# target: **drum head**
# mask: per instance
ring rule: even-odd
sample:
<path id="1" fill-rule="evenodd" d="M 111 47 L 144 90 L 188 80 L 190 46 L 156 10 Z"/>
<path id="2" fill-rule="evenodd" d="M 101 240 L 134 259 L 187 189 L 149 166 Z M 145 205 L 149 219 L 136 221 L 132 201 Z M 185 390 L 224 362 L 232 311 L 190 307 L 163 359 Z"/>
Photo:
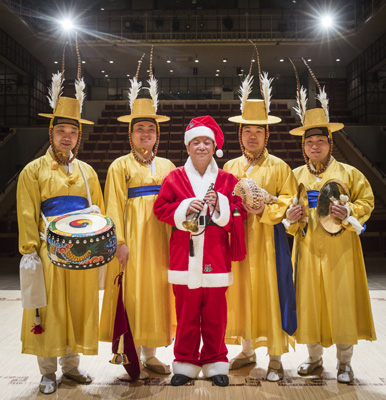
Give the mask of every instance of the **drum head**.
<path id="1" fill-rule="evenodd" d="M 304 238 L 306 234 L 308 225 L 308 220 L 309 208 L 307 192 L 303 184 L 301 183 L 300 182 L 298 189 L 297 195 L 299 204 L 302 208 L 303 210 L 303 214 L 302 218 L 298 221 L 299 227 L 298 232 L 301 238 Z"/>
<path id="2" fill-rule="evenodd" d="M 47 245 L 48 255 L 52 263 L 57 266 L 62 268 L 80 270 L 89 269 L 99 267 L 112 260 L 115 254 L 117 246 L 117 242 L 114 224 L 110 218 L 96 213 L 75 213 L 60 216 L 51 221 L 48 226 L 47 233 Z"/>
<path id="3" fill-rule="evenodd" d="M 341 205 L 340 195 L 345 195 L 349 197 L 349 193 L 348 189 L 344 183 L 336 180 L 329 180 L 324 184 L 319 193 L 317 204 L 317 213 L 318 221 L 324 232 L 330 236 L 337 236 L 343 233 L 345 229 L 342 224 L 341 220 L 331 215 L 330 214 L 330 204 L 337 202 Z"/>

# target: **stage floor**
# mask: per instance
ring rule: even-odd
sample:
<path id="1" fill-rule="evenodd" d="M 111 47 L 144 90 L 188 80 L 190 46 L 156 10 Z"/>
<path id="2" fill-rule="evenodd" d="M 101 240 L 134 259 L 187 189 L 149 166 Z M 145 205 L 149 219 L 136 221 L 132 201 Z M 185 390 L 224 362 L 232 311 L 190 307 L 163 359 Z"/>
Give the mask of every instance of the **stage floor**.
<path id="1" fill-rule="evenodd" d="M 33 399 L 38 398 L 77 399 L 155 399 L 159 400 L 190 399 L 230 400 L 243 399 L 351 399 L 386 399 L 386 285 L 385 259 L 366 260 L 367 264 L 371 300 L 378 340 L 374 342 L 361 341 L 355 348 L 352 364 L 355 375 L 355 382 L 349 385 L 339 384 L 336 380 L 336 369 L 335 346 L 326 350 L 324 356 L 324 367 L 319 370 L 315 376 L 304 378 L 297 375 L 296 368 L 307 356 L 306 345 L 298 345 L 282 358 L 285 374 L 283 381 L 276 383 L 268 382 L 264 379 L 268 362 L 268 358 L 265 347 L 257 350 L 257 364 L 245 367 L 230 373 L 230 387 L 222 388 L 216 386 L 202 377 L 186 386 L 173 388 L 170 384 L 170 376 L 163 376 L 150 372 L 150 379 L 133 383 L 127 382 L 123 367 L 110 364 L 111 354 L 111 345 L 107 343 L 100 343 L 98 356 L 81 356 L 81 367 L 89 372 L 94 379 L 90 385 L 79 385 L 63 378 L 56 393 L 51 395 L 42 395 L 38 390 L 40 376 L 35 356 L 20 354 L 20 326 L 22 313 L 17 268 L 14 263 L 0 258 L 0 313 L 1 323 L 0 338 L 1 342 L 0 353 L 0 399 Z M 173 346 L 157 349 L 157 356 L 164 362 L 171 363 L 173 359 Z M 235 356 L 240 350 L 239 346 L 230 345 L 228 358 Z M 56 377 L 61 378 L 60 369 Z M 103 291 L 99 293 L 102 301 Z M 2 268 L 6 264 L 10 267 Z"/>

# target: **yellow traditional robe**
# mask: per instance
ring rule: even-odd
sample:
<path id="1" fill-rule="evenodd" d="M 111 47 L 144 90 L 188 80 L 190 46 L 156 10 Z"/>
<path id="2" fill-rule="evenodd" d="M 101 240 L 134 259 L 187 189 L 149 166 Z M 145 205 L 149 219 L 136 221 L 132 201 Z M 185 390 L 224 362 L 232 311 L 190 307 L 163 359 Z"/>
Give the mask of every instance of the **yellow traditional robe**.
<path id="1" fill-rule="evenodd" d="M 172 325 L 172 310 L 174 310 L 171 288 L 168 282 L 169 252 L 169 242 L 171 231 L 171 227 L 158 220 L 153 212 L 153 206 L 157 195 L 147 195 L 128 199 L 128 188 L 156 185 L 161 185 L 164 178 L 175 166 L 168 160 L 156 157 L 154 161 L 156 165 L 156 175 L 152 174 L 148 167 L 137 162 L 131 153 L 114 161 L 108 171 L 105 190 L 105 196 L 107 215 L 112 218 L 116 226 L 118 244 L 125 243 L 129 250 L 129 259 L 125 269 L 124 278 L 124 301 L 134 341 L 136 346 L 159 347 L 171 344 L 173 336 Z M 104 296 L 102 309 L 100 331 L 100 340 L 110 342 L 112 339 L 118 293 L 118 286 L 114 284 L 114 279 L 122 271 L 118 261 L 114 259 L 107 267 Z"/>
<path id="2" fill-rule="evenodd" d="M 276 204 L 266 204 L 262 217 L 248 213 L 247 218 L 244 223 L 247 254 L 243 261 L 231 263 L 235 283 L 229 287 L 227 295 L 228 309 L 227 343 L 232 344 L 240 343 L 240 337 L 252 340 L 254 348 L 266 346 L 270 355 L 280 355 L 288 351 L 288 342 L 294 343 L 281 328 L 281 316 L 277 280 L 274 235 L 274 225 L 281 223 L 297 189 L 296 181 L 290 168 L 283 160 L 269 154 L 266 149 L 264 155 L 248 174 L 244 171 L 245 163 L 245 156 L 227 162 L 224 166 L 224 170 L 231 173 L 239 179 L 246 177 L 253 178 L 259 186 L 267 190 L 269 194 L 279 197 Z"/>
<path id="3" fill-rule="evenodd" d="M 43 357 L 53 357 L 66 355 L 68 347 L 71 352 L 89 355 L 94 355 L 98 353 L 99 289 L 99 273 L 98 268 L 84 271 L 72 271 L 53 265 L 48 258 L 46 242 L 40 239 L 39 232 L 45 232 L 45 224 L 40 215 L 40 208 L 42 202 L 53 197 L 62 196 L 80 196 L 87 199 L 86 185 L 79 167 L 80 162 L 88 181 L 92 202 L 98 206 L 104 214 L 103 198 L 97 175 L 90 165 L 75 159 L 73 163 L 73 172 L 68 174 L 62 166 L 51 167 L 55 162 L 48 150 L 45 155 L 29 163 L 20 174 L 17 190 L 17 207 L 19 230 L 19 250 L 22 255 L 36 251 L 41 259 L 43 264 L 45 282 L 47 297 L 47 306 L 39 309 L 42 321 L 41 325 L 44 330 L 44 334 L 36 335 L 31 332 L 34 322 L 35 310 L 24 310 L 21 332 L 22 352 Z M 48 222 L 56 217 L 47 217 Z"/>
<path id="4" fill-rule="evenodd" d="M 318 343 L 325 347 L 329 347 L 333 344 L 356 344 L 359 339 L 376 340 L 365 268 L 360 239 L 355 230 L 350 224 L 346 225 L 347 229 L 340 236 L 330 237 L 322 229 L 317 221 L 316 207 L 309 210 L 308 228 L 305 238 L 301 240 L 297 235 L 295 238 L 293 252 L 293 262 L 295 274 L 298 326 L 295 336 L 298 343 Z M 321 181 L 317 181 L 314 175 L 309 172 L 306 165 L 293 170 L 299 184 L 303 183 L 307 191 L 312 190 L 319 191 L 325 182 L 331 179 L 339 180 L 347 185 L 351 197 L 348 203 L 351 210 L 351 216 L 355 217 L 362 226 L 367 221 L 374 207 L 374 199 L 371 187 L 364 175 L 355 168 L 346 164 L 340 163 L 333 159 L 326 171 L 321 176 Z M 295 228 L 295 223 L 288 229 Z"/>

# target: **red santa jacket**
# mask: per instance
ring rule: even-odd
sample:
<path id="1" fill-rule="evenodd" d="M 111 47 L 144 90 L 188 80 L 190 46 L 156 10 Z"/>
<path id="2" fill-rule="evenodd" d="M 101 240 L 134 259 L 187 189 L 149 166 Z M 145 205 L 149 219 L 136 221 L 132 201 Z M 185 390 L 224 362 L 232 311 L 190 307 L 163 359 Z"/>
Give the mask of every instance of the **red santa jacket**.
<path id="1" fill-rule="evenodd" d="M 233 279 L 231 268 L 231 262 L 229 240 L 229 233 L 234 219 L 233 212 L 236 205 L 244 220 L 246 216 L 240 197 L 231 195 L 237 180 L 234 176 L 218 168 L 213 158 L 203 177 L 194 168 L 189 157 L 185 165 L 170 172 L 164 180 L 154 206 L 154 212 L 160 220 L 174 226 L 170 242 L 170 252 L 169 283 L 187 285 L 192 289 L 202 287 L 220 287 L 232 285 Z M 196 236 L 192 235 L 194 250 L 194 256 L 189 256 L 190 238 L 190 232 L 186 231 L 182 224 L 186 219 L 186 212 L 191 202 L 195 199 L 203 200 L 209 187 L 214 182 L 214 189 L 218 194 L 219 212 L 215 211 L 211 220 L 215 225 L 210 224 L 202 234 Z M 212 214 L 213 208 L 205 206 L 200 215 L 207 215 Z M 204 226 L 199 225 L 199 233 L 203 232 Z"/>

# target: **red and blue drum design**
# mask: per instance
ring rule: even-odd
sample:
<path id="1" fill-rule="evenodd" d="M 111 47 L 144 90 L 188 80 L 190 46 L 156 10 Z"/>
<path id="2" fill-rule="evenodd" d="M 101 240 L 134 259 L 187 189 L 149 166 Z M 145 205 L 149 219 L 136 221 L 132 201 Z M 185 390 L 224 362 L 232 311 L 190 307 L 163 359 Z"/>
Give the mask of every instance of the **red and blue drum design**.
<path id="1" fill-rule="evenodd" d="M 47 243 L 48 255 L 52 263 L 59 267 L 75 270 L 82 270 L 100 267 L 113 259 L 117 248 L 117 241 L 114 224 L 110 218 L 101 214 L 93 213 L 79 213 L 77 214 L 68 214 L 57 217 L 49 223 L 47 233 Z"/>

